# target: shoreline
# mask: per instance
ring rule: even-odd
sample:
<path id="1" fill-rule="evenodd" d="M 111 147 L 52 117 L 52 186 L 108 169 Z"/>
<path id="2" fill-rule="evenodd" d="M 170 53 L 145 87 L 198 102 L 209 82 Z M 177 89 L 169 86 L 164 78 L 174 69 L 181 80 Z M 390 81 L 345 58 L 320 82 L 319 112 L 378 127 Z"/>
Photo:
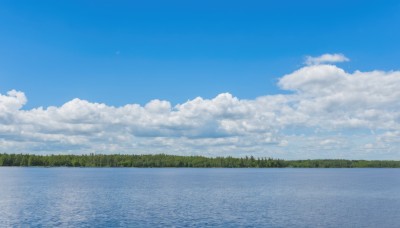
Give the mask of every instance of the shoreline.
<path id="1" fill-rule="evenodd" d="M 318 159 L 296 160 L 287 160 L 271 158 L 263 158 L 251 156 L 242 157 L 238 158 L 234 157 L 214 157 L 192 156 L 184 156 L 161 154 L 148 155 L 100 154 L 64 155 L 9 154 L 3 154 L 0 154 L 0 167 L 42 167 L 47 168 L 58 167 L 95 168 L 190 168 L 400 168 L 400 161 L 394 160 L 356 160 L 334 159 Z"/>

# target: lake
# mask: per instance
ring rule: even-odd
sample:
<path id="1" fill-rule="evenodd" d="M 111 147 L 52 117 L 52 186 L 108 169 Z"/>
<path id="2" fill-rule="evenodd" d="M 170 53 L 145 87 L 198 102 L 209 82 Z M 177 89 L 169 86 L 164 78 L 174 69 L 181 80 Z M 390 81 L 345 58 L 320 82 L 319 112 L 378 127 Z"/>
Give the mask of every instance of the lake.
<path id="1" fill-rule="evenodd" d="M 201 169 L 179 168 L 34 168 L 0 167 L 0 227 L 26 226 L 35 227 L 206 227 L 400 227 L 400 169 L 227 169 L 219 168 Z"/>

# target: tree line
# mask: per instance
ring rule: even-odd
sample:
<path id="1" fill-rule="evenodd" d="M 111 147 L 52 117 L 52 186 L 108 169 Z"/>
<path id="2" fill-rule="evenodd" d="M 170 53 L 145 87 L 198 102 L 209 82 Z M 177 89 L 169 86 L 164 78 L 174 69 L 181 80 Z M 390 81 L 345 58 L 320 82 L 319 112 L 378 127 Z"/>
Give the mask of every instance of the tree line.
<path id="1" fill-rule="evenodd" d="M 0 166 L 30 166 L 53 167 L 183 167 L 206 168 L 216 167 L 225 168 L 283 168 L 287 167 L 300 168 L 389 168 L 400 168 L 400 161 L 382 160 L 383 161 L 373 160 L 353 160 L 331 159 L 301 160 L 287 160 L 268 158 L 256 158 L 252 156 L 248 156 L 240 158 L 226 157 L 181 156 L 163 154 L 149 155 L 132 155 L 114 154 L 110 155 L 100 154 L 76 155 L 46 155 L 24 154 L 5 154 L 0 154 Z"/>

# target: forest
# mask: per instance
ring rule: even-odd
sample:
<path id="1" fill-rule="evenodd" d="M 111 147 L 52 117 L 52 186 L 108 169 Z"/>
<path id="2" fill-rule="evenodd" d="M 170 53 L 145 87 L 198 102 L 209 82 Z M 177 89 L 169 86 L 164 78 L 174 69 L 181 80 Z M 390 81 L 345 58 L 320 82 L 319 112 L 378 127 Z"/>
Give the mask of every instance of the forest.
<path id="1" fill-rule="evenodd" d="M 332 159 L 302 160 L 287 160 L 268 158 L 256 158 L 252 156 L 248 156 L 240 158 L 230 157 L 214 157 L 192 156 L 182 156 L 162 154 L 150 155 L 134 155 L 112 154 L 108 155 L 102 154 L 70 155 L 46 155 L 24 154 L 6 154 L 4 153 L 0 155 L 0 166 L 28 166 L 51 167 L 145 167 L 149 168 L 156 167 L 182 167 L 205 168 L 400 168 L 400 161 L 384 160 L 354 160 Z"/>

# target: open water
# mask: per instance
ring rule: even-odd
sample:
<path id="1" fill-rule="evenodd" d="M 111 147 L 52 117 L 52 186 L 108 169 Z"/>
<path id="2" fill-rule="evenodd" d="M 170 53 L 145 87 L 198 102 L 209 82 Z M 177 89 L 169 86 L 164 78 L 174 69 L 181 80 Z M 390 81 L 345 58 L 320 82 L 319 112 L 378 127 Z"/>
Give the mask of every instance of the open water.
<path id="1" fill-rule="evenodd" d="M 232 169 L 140 168 L 11 168 L 1 167 L 0 172 L 0 227 L 180 227 L 400 227 L 400 169 Z"/>

